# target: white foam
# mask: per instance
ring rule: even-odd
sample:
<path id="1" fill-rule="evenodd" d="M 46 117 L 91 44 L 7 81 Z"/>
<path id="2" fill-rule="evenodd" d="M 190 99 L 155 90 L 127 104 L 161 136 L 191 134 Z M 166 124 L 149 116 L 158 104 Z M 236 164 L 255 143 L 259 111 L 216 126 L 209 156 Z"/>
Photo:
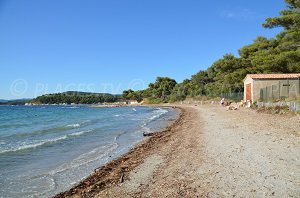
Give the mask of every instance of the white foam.
<path id="1" fill-rule="evenodd" d="M 0 151 L 0 155 L 1 153 L 14 152 L 22 150 L 31 149 L 36 148 L 42 146 L 46 144 L 54 143 L 59 141 L 64 140 L 71 136 L 79 136 L 86 133 L 92 132 L 94 130 L 84 130 L 86 131 L 81 131 L 73 133 L 66 135 L 51 139 L 47 139 L 39 141 L 34 141 L 30 143 L 28 143 L 24 142 L 17 147 L 15 148 L 8 148 L 1 150 Z"/>
<path id="2" fill-rule="evenodd" d="M 81 107 L 71 106 L 69 107 L 61 107 L 59 108 L 68 109 L 76 109 Z"/>
<path id="3" fill-rule="evenodd" d="M 154 120 L 159 118 L 163 115 L 169 111 L 161 108 L 158 108 L 153 112 L 156 113 L 143 123 L 141 127 L 143 132 L 146 133 L 150 133 L 151 131 L 151 129 L 147 127 L 146 127 L 148 123 L 149 123 Z"/>
<path id="4" fill-rule="evenodd" d="M 6 153 L 9 152 L 14 152 L 23 150 L 36 148 L 42 146 L 46 144 L 52 143 L 66 139 L 67 139 L 67 135 L 62 136 L 57 138 L 50 139 L 46 139 L 38 142 L 37 141 L 29 143 L 26 144 L 26 143 L 27 142 L 23 143 L 17 147 L 13 148 L 8 148 L 1 150 L 0 149 L 0 154 Z"/>
<path id="5" fill-rule="evenodd" d="M 160 117 L 169 111 L 164 109 L 159 108 L 153 112 L 157 113 L 148 119 L 151 121 Z"/>
<path id="6" fill-rule="evenodd" d="M 76 123 L 78 124 L 72 124 L 66 126 L 68 127 L 76 128 L 80 127 L 80 124 Z"/>
<path id="7" fill-rule="evenodd" d="M 81 132 L 77 132 L 69 134 L 69 136 L 79 136 L 85 133 L 84 131 L 79 131 Z"/>
<path id="8" fill-rule="evenodd" d="M 70 136 L 78 136 L 82 135 L 86 133 L 92 132 L 94 130 L 88 130 L 84 131 L 81 131 L 69 134 L 67 135 Z"/>

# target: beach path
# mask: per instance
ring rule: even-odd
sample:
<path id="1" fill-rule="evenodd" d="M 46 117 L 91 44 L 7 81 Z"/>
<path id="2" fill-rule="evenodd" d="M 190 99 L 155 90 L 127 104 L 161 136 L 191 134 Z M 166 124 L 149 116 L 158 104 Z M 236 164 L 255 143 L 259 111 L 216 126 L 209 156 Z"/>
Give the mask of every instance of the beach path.
<path id="1" fill-rule="evenodd" d="M 284 115 L 274 115 L 258 113 L 253 110 L 241 109 L 234 111 L 228 111 L 224 108 L 217 106 L 200 106 L 184 105 L 185 115 L 183 120 L 170 131 L 169 137 L 155 147 L 145 158 L 141 164 L 131 171 L 123 183 L 116 184 L 97 193 L 96 197 L 300 197 L 300 116 Z"/>

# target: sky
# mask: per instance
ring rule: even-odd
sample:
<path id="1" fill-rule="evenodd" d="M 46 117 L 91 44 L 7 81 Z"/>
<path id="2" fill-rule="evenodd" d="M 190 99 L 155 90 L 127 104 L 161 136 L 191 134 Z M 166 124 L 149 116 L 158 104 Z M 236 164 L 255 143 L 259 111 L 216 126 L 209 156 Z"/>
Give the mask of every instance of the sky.
<path id="1" fill-rule="evenodd" d="M 157 76 L 168 76 L 180 82 L 201 70 L 205 70 L 214 62 L 227 53 L 231 53 L 238 56 L 238 49 L 247 44 L 251 43 L 257 36 L 274 37 L 281 29 L 264 29 L 261 25 L 267 17 L 277 16 L 280 10 L 285 8 L 284 0 L 147 0 L 42 0 L 28 0 L 24 1 L 12 0 L 0 0 L 0 99 L 32 98 L 44 94 L 74 90 L 78 91 L 120 93 L 125 89 L 132 89 L 137 90 L 146 88 L 150 82 L 154 82 Z"/>

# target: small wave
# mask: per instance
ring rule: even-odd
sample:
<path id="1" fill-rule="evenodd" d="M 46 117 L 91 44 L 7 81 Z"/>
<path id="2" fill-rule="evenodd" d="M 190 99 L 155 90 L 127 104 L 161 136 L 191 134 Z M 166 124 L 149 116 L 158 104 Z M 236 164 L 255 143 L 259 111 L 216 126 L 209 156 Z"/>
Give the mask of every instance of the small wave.
<path id="1" fill-rule="evenodd" d="M 93 131 L 91 128 L 90 130 L 88 130 L 76 132 L 55 138 L 51 139 L 47 139 L 37 142 L 37 141 L 29 143 L 30 144 L 23 143 L 17 147 L 15 148 L 5 148 L 7 149 L 0 150 L 0 154 L 11 152 L 15 152 L 23 150 L 32 149 L 45 145 L 47 145 L 55 143 L 59 141 L 65 140 L 66 139 L 70 137 L 79 136 L 83 135 L 84 134 L 89 133 Z M 6 143 L 4 142 L 0 142 L 0 145 L 4 145 Z"/>
<path id="2" fill-rule="evenodd" d="M 117 117 L 121 117 L 120 116 L 119 114 L 117 114 L 113 116 Z"/>
<path id="3" fill-rule="evenodd" d="M 7 153 L 20 151 L 25 150 L 32 149 L 43 146 L 43 145 L 47 145 L 52 144 L 56 142 L 64 140 L 68 138 L 68 136 L 66 135 L 56 138 L 50 139 L 48 139 L 38 142 L 32 142 L 28 144 L 24 143 L 15 148 L 9 148 L 1 150 L 0 149 L 0 154 L 2 154 Z"/>
<path id="4" fill-rule="evenodd" d="M 67 125 L 67 127 L 76 128 L 80 127 L 80 124 L 76 123 L 78 124 L 71 124 Z"/>
<path id="5" fill-rule="evenodd" d="M 88 152 L 81 155 L 74 159 L 70 162 L 62 165 L 55 169 L 49 172 L 50 175 L 54 175 L 58 173 L 59 173 L 85 165 L 98 160 L 102 160 L 106 157 L 114 150 L 118 147 L 118 144 L 117 143 L 113 143 L 113 144 L 104 145 L 104 146 L 97 148 L 94 149 Z"/>
<path id="6" fill-rule="evenodd" d="M 69 107 L 61 107 L 59 108 L 66 109 L 77 109 L 81 107 L 71 106 Z"/>
<path id="7" fill-rule="evenodd" d="M 146 133 L 150 133 L 151 131 L 151 129 L 146 126 L 149 124 L 149 123 L 158 119 L 162 116 L 168 112 L 168 110 L 160 108 L 155 108 L 157 109 L 153 112 L 156 113 L 148 119 L 140 126 L 142 131 L 142 132 Z"/>
<path id="8" fill-rule="evenodd" d="M 81 131 L 69 134 L 66 136 L 80 136 L 86 133 L 92 132 L 94 130 L 88 130 L 84 131 Z"/>
<path id="9" fill-rule="evenodd" d="M 149 118 L 150 121 L 160 118 L 161 116 L 168 112 L 168 110 L 163 109 L 159 108 L 158 107 L 156 111 L 154 111 L 156 114 Z"/>
<path id="10" fill-rule="evenodd" d="M 36 136 L 49 134 L 54 133 L 59 133 L 70 130 L 70 129 L 77 128 L 78 128 L 82 125 L 78 124 L 71 124 L 69 125 L 61 126 L 49 128 L 48 129 L 44 129 L 33 131 L 21 133 L 14 134 L 5 136 L 7 138 L 15 137 L 20 138 L 25 138 L 32 137 Z"/>
<path id="11" fill-rule="evenodd" d="M 84 131 L 80 132 L 77 132 L 69 134 L 68 136 L 79 136 L 85 133 Z"/>
<path id="12" fill-rule="evenodd" d="M 125 131 L 120 132 L 122 133 L 117 134 L 114 138 L 114 142 L 118 142 L 117 141 L 119 138 L 121 136 L 127 132 Z"/>

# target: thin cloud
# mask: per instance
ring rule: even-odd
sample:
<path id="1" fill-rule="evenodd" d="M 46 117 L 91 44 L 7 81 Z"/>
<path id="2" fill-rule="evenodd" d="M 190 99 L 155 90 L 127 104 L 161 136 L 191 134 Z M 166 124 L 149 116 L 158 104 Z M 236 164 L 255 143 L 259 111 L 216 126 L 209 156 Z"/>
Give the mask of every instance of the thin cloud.
<path id="1" fill-rule="evenodd" d="M 255 12 L 250 10 L 251 9 L 237 9 L 233 10 L 224 10 L 220 12 L 220 16 L 224 18 L 235 19 L 240 19 L 245 20 L 254 19 L 258 17 L 258 16 Z"/>

